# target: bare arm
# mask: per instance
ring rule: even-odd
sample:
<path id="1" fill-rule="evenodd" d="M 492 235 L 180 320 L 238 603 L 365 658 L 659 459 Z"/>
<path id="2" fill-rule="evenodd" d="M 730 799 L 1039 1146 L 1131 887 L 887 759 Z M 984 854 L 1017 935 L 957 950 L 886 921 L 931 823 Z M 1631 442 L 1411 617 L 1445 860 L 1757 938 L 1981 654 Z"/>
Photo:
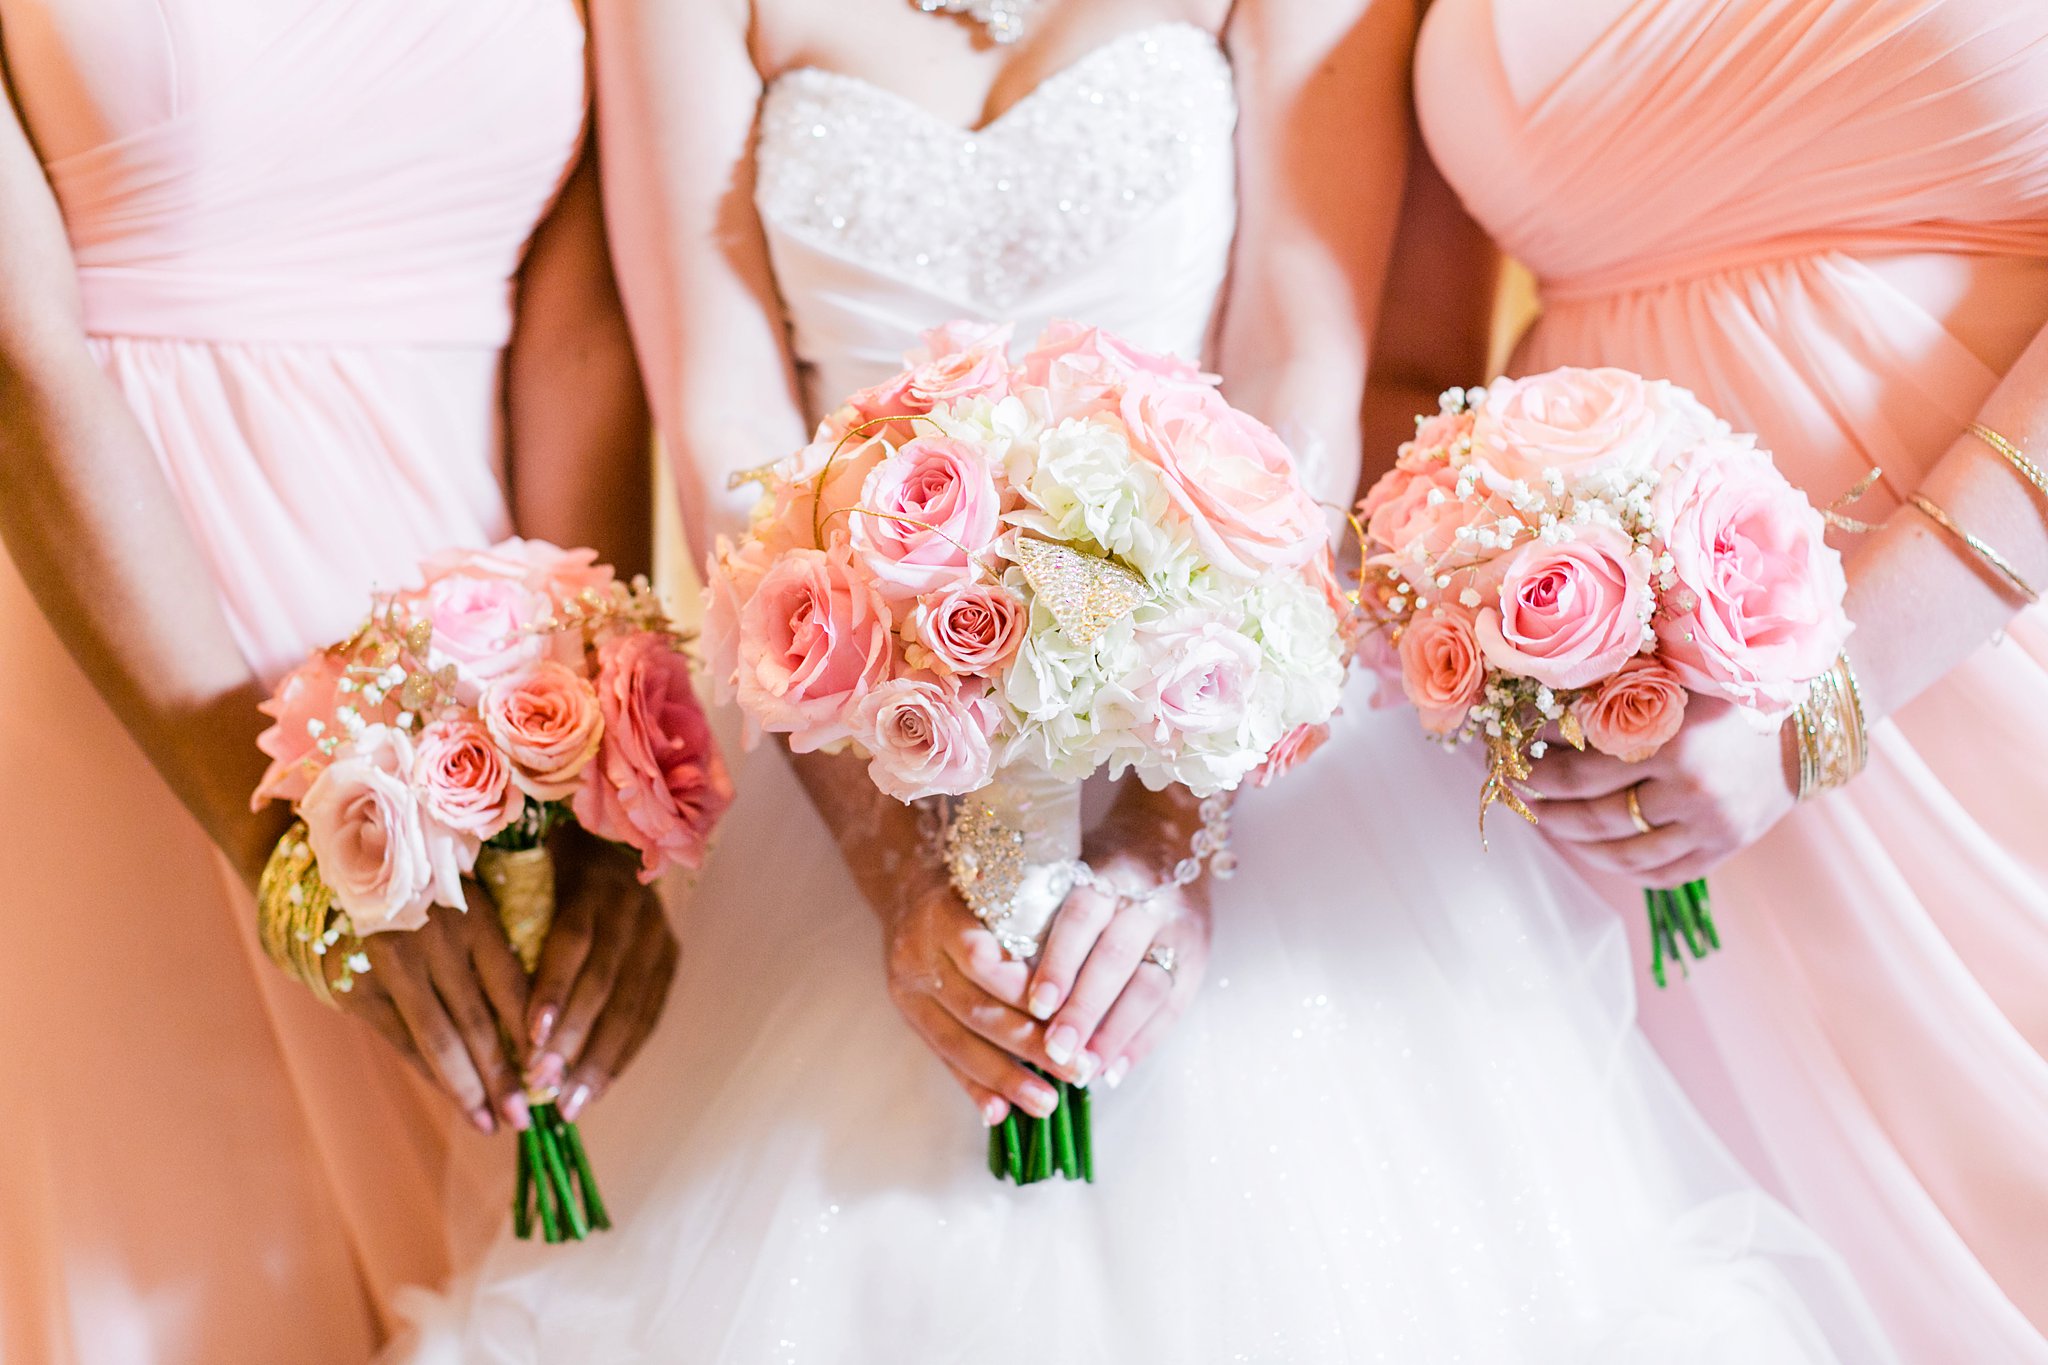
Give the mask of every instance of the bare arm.
<path id="1" fill-rule="evenodd" d="M 1218 363 L 1232 401 L 1283 429 L 1299 425 L 1324 444 L 1323 467 L 1313 471 L 1316 496 L 1339 505 L 1350 502 L 1358 475 L 1360 406 L 1408 157 L 1407 68 L 1415 20 L 1413 0 L 1346 0 L 1314 4 L 1238 0 L 1225 35 L 1240 90 L 1239 159 L 1240 218 Z"/>
<path id="2" fill-rule="evenodd" d="M 266 722 L 255 707 L 266 694 L 244 659 L 221 609 L 207 565 L 183 521 L 153 451 L 122 396 L 95 364 L 86 346 L 73 265 L 59 211 L 12 104 L 0 111 L 0 217 L 8 238 L 0 273 L 0 533 L 16 566 L 64 644 L 169 785 L 246 878 L 253 882 L 283 823 L 280 812 L 250 813 L 248 805 L 266 762 L 254 741 Z"/>

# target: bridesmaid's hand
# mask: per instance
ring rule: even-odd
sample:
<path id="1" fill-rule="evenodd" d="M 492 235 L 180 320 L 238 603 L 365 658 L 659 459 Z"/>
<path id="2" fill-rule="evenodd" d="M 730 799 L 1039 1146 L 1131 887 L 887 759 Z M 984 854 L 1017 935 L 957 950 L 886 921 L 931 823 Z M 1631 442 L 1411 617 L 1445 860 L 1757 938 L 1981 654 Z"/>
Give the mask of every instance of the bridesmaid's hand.
<path id="1" fill-rule="evenodd" d="M 507 1039 L 518 1037 L 527 1013 L 528 985 L 525 972 L 505 938 L 488 895 L 474 882 L 464 881 L 468 911 L 433 905 L 426 924 L 416 931 L 373 934 L 362 942 L 371 970 L 355 974 L 351 990 L 333 994 L 344 1010 L 366 1020 L 456 1103 L 480 1131 L 491 1134 L 501 1120 L 520 1130 L 527 1126 L 527 1109 L 516 1058 Z M 329 975 L 339 972 L 341 952 L 328 953 Z"/>
<path id="2" fill-rule="evenodd" d="M 1209 955 L 1212 916 L 1206 875 L 1187 887 L 1136 901 L 1117 900 L 1085 886 L 1069 896 L 1054 921 L 1029 986 L 1028 1013 L 1047 1022 L 1046 1050 L 1063 1072 L 1084 1083 L 1098 1074 L 1111 1089 L 1163 1039 L 1197 993 Z M 1143 794 L 1124 800 L 1090 836 L 1090 865 L 1113 884 L 1139 891 L 1159 885 L 1187 852 L 1192 829 L 1200 826 L 1189 799 L 1181 794 Z M 1172 971 L 1147 957 L 1157 948 L 1172 961 Z"/>
<path id="3" fill-rule="evenodd" d="M 1651 759 L 1631 764 L 1594 751 L 1576 752 L 1555 742 L 1534 767 L 1526 789 L 1538 799 L 1539 832 L 1589 864 L 1631 876 L 1647 888 L 1672 888 L 1706 876 L 1722 862 L 1760 838 L 1796 805 L 1798 756 L 1792 724 L 1764 733 L 1732 703 L 1694 696 L 1679 734 Z M 1627 807 L 1627 791 L 1632 785 L 1651 834 L 1638 832 Z"/>
<path id="4" fill-rule="evenodd" d="M 558 1089 L 563 1116 L 573 1121 L 630 1063 L 659 1019 L 677 965 L 678 947 L 655 889 L 639 882 L 637 856 L 572 828 L 553 842 L 558 877 L 556 917 L 536 966 L 529 1004 L 516 1033 L 531 1045 L 532 1059 L 525 1072 L 529 1085 Z"/>
<path id="5" fill-rule="evenodd" d="M 1044 1030 L 1021 1009 L 1028 967 L 1007 957 L 994 936 L 974 916 L 940 872 L 920 868 L 885 928 L 890 996 L 905 1019 L 966 1090 L 987 1126 L 1001 1122 L 1013 1105 L 1036 1117 L 1048 1117 L 1057 1107 L 1057 1092 L 1023 1065 L 1020 1058 L 1072 1080 L 1073 1068 L 1056 1065 L 1046 1051 Z"/>

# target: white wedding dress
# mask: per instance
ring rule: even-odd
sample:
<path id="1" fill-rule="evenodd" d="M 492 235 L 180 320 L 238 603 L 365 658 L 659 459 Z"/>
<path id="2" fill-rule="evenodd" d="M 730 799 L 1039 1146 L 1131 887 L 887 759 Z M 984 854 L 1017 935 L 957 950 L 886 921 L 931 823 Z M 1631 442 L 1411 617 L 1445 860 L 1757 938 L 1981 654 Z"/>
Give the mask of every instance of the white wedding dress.
<path id="1" fill-rule="evenodd" d="M 1371 712 L 1358 678 L 1329 745 L 1289 779 L 1239 801 L 1237 878 L 1218 887 L 1213 965 L 1201 998 L 1160 1052 L 1096 1105 L 1098 1184 L 1015 1187 L 991 1179 L 973 1109 L 888 1002 L 876 926 L 777 748 L 762 745 L 738 764 L 739 797 L 712 863 L 678 915 L 683 963 L 662 1024 L 641 1059 L 585 1124 L 618 1227 L 578 1247 L 502 1242 L 476 1274 L 445 1294 L 415 1297 L 418 1332 L 393 1354 L 418 1365 L 651 1362 L 834 1365 L 1152 1365 L 1193 1361 L 1759 1365 L 1890 1360 L 1867 1310 L 1825 1247 L 1750 1184 L 1707 1134 L 1632 1027 L 1632 968 L 1620 927 L 1521 829 L 1502 819 L 1484 855 L 1475 830 L 1477 771 L 1420 741 L 1410 715 Z M 958 315 L 1016 319 L 1023 337 L 1054 315 L 1100 323 L 1150 347 L 1198 354 L 1224 277 L 1234 218 L 1231 72 L 1207 33 L 1172 25 L 1129 34 L 1050 79 L 990 129 L 968 134 L 857 78 L 800 70 L 775 82 L 763 111 L 757 198 L 810 396 L 820 406 L 892 371 L 920 330 Z"/>

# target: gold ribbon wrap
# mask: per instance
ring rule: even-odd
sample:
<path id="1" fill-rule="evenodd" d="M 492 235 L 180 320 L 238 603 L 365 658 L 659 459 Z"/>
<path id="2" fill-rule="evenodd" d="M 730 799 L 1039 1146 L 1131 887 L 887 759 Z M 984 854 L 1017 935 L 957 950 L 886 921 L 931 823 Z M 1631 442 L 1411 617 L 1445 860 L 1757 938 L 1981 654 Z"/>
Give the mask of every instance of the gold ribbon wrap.
<path id="1" fill-rule="evenodd" d="M 485 848 L 478 853 L 476 874 L 491 895 L 505 933 L 529 975 L 534 972 L 555 915 L 555 872 L 549 852 L 543 847 L 513 851 Z"/>

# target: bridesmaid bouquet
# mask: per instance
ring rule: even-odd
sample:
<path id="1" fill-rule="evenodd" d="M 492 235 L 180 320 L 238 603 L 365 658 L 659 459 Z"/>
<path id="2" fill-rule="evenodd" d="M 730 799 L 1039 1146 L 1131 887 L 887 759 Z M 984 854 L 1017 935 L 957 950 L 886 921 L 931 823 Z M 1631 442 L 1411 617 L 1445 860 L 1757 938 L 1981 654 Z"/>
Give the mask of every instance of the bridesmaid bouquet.
<path id="1" fill-rule="evenodd" d="M 420 928 L 433 904 L 464 909 L 463 878 L 474 875 L 490 892 L 509 940 L 529 973 L 534 970 L 554 915 L 554 876 L 545 841 L 565 821 L 636 853 L 646 882 L 670 867 L 697 868 L 732 792 L 672 627 L 644 578 L 624 584 L 590 552 L 513 538 L 489 550 L 451 551 L 425 562 L 419 588 L 375 595 L 370 617 L 348 640 L 315 652 L 281 682 L 263 709 L 275 722 L 257 741 L 272 760 L 253 801 L 288 800 L 298 818 L 267 866 L 260 889 L 264 946 L 273 959 L 321 993 L 349 990 L 370 965 L 359 938 Z M 532 1123 L 521 1135 L 513 1212 L 518 1235 L 530 1237 L 536 1214 L 546 1240 L 580 1239 L 610 1223 L 576 1126 L 563 1118 L 551 1091 L 528 1093 Z M 333 952 L 346 959 L 334 972 L 323 961 Z"/>
<path id="2" fill-rule="evenodd" d="M 1374 625 L 1361 652 L 1407 694 L 1427 731 L 1450 742 L 1482 742 L 1490 759 L 1480 817 L 1497 801 L 1532 822 L 1537 819 L 1515 790 L 1554 736 L 1632 762 L 1648 759 L 1679 731 L 1690 692 L 1729 700 L 1775 728 L 1834 662 L 1849 631 L 1840 558 L 1825 542 L 1825 520 L 1749 435 L 1735 433 L 1685 389 L 1616 369 L 1564 369 L 1447 394 L 1362 502 L 1361 604 Z M 1705 882 L 1645 891 L 1658 985 L 1681 942 L 1696 960 L 1720 945 Z"/>
<path id="3" fill-rule="evenodd" d="M 955 323 L 929 333 L 902 373 L 851 397 L 795 456 L 747 476 L 766 489 L 740 542 L 720 541 L 709 561 L 706 644 L 714 679 L 762 730 L 787 735 L 793 751 L 850 749 L 864 757 L 877 788 L 904 802 L 954 797 L 945 846 L 954 886 L 1014 958 L 1034 957 L 1045 925 L 1075 883 L 1093 877 L 1080 858 L 1079 782 L 1095 772 L 1134 773 L 1153 790 L 1179 782 L 1206 799 L 1204 828 L 1172 884 L 1191 883 L 1208 858 L 1226 875 L 1224 791 L 1307 750 L 1336 706 L 1347 652 L 1324 520 L 1276 435 L 1220 398 L 1215 377 L 1088 327 L 1055 322 L 1017 363 L 1009 359 L 1010 329 Z M 1051 1079 L 1063 1097 L 1054 1119 L 1020 1122 L 1014 1114 L 990 1136 L 991 1169 L 1016 1181 L 1091 1174 L 1085 1091 Z"/>

